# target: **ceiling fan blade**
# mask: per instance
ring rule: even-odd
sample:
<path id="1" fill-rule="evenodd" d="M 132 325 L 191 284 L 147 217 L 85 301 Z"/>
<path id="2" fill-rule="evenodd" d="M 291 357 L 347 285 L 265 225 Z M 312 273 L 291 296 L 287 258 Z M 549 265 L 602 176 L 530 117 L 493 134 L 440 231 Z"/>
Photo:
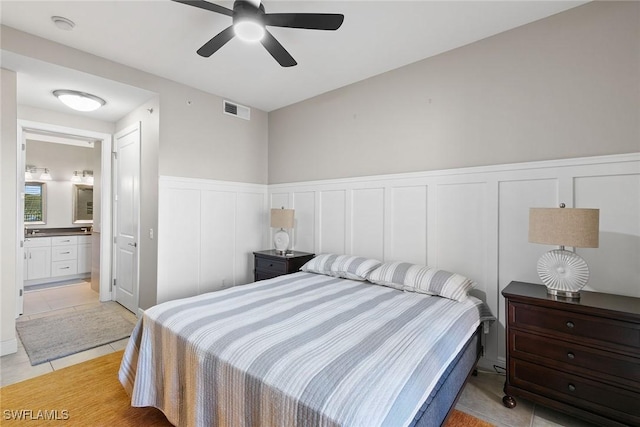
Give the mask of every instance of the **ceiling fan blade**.
<path id="1" fill-rule="evenodd" d="M 197 52 L 200 56 L 209 57 L 218 50 L 225 44 L 233 38 L 235 34 L 232 26 L 230 26 L 215 36 L 202 46 Z"/>
<path id="2" fill-rule="evenodd" d="M 305 29 L 328 30 L 337 30 L 342 24 L 344 20 L 344 15 L 340 14 L 306 13 L 277 13 L 273 14 L 265 14 L 262 19 L 265 25 L 271 26 L 295 28 Z"/>
<path id="3" fill-rule="evenodd" d="M 215 12 L 230 16 L 233 16 L 233 11 L 225 7 L 212 3 L 202 0 L 173 0 L 173 1 L 184 4 Z"/>
<path id="4" fill-rule="evenodd" d="M 279 64 L 283 67 L 289 67 L 297 65 L 297 62 L 275 38 L 272 34 L 265 30 L 265 34 L 263 39 L 261 41 L 262 44 L 266 49 Z"/>

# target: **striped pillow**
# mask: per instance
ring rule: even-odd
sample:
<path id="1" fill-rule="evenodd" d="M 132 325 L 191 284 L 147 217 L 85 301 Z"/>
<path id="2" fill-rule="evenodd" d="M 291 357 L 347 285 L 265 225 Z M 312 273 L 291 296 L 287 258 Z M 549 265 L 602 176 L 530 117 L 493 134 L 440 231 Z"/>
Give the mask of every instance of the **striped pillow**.
<path id="1" fill-rule="evenodd" d="M 343 278 L 362 281 L 366 280 L 370 272 L 377 268 L 382 263 L 378 260 L 355 256 L 331 254 L 320 254 L 301 267 L 301 271 L 323 274 Z"/>
<path id="2" fill-rule="evenodd" d="M 458 301 L 463 301 L 467 298 L 467 294 L 477 283 L 461 275 L 443 270 L 412 264 L 401 262 L 385 263 L 379 267 L 370 274 L 368 280 L 374 283 L 407 291 L 432 295 L 438 295 L 450 299 Z"/>

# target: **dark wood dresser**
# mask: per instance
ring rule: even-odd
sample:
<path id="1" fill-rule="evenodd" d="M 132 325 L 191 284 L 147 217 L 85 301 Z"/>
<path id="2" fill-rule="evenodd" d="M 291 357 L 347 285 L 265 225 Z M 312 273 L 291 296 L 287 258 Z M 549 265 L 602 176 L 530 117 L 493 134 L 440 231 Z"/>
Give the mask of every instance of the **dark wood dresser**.
<path id="1" fill-rule="evenodd" d="M 294 251 L 290 254 L 286 255 L 279 254 L 275 249 L 270 250 L 260 251 L 254 252 L 254 281 L 269 279 L 282 275 L 297 272 L 303 265 L 314 257 L 315 254 L 298 251 Z"/>
<path id="2" fill-rule="evenodd" d="M 507 374 L 503 402 L 508 407 L 516 406 L 515 395 L 603 426 L 640 426 L 640 298 L 582 291 L 580 300 L 567 300 L 547 295 L 546 286 L 520 282 L 512 282 L 501 292 L 505 298 L 507 319 L 506 340 Z"/>

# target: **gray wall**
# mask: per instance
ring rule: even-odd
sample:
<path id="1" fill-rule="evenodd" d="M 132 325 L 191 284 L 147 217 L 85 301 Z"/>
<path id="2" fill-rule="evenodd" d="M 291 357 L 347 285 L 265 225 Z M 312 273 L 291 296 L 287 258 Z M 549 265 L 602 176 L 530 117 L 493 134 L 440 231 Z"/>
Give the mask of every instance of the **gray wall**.
<path id="1" fill-rule="evenodd" d="M 463 47 L 269 113 L 269 183 L 279 183 L 541 160 L 634 152 L 640 151 L 640 2 L 593 2 Z"/>
<path id="2" fill-rule="evenodd" d="M 16 262 L 17 210 L 16 206 L 17 194 L 17 170 L 16 166 L 17 146 L 17 110 L 16 106 L 17 92 L 17 77 L 15 72 L 0 68 L 0 109 L 1 113 L 0 130 L 0 174 L 1 178 L 0 183 L 0 283 L 0 342 L 2 346 L 2 354 L 11 350 L 5 347 L 11 343 L 15 344 L 16 287 Z"/>
<path id="3" fill-rule="evenodd" d="M 129 67 L 7 27 L 1 26 L 2 48 L 11 52 L 127 84 L 159 94 L 163 112 L 160 127 L 159 156 L 159 174 L 164 175 L 263 184 L 267 184 L 267 165 L 264 160 L 267 154 L 267 113 L 252 107 L 250 122 L 222 114 L 223 98 Z"/>

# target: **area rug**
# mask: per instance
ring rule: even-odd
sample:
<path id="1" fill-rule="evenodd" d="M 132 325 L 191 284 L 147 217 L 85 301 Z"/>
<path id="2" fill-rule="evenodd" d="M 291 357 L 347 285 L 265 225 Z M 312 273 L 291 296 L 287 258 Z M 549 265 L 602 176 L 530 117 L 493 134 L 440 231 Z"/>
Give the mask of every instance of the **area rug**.
<path id="1" fill-rule="evenodd" d="M 134 324 L 114 310 L 107 309 L 102 306 L 67 313 L 63 313 L 30 320 L 16 322 L 16 328 L 30 361 L 32 365 L 36 365 L 116 341 L 130 336 Z"/>
<path id="2" fill-rule="evenodd" d="M 104 356 L 28 380 L 0 388 L 0 408 L 3 415 L 2 425 L 21 426 L 46 426 L 50 425 L 79 426 L 138 426 L 167 427 L 171 426 L 161 411 L 154 408 L 134 408 L 130 406 L 130 398 L 119 382 L 117 375 L 122 357 L 123 350 Z M 490 424 L 455 409 L 445 424 L 446 427 L 490 427 Z"/>

